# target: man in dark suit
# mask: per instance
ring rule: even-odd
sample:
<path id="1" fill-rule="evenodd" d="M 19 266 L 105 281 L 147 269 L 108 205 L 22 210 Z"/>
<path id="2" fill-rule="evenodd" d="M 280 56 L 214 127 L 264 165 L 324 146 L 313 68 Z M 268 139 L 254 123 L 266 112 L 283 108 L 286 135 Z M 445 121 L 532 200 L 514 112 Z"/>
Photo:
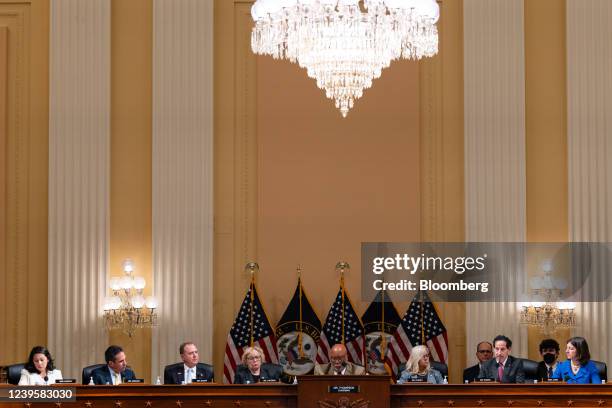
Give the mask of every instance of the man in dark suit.
<path id="1" fill-rule="evenodd" d="M 125 354 L 122 348 L 116 345 L 110 345 L 105 352 L 105 359 L 107 366 L 98 368 L 92 372 L 92 376 L 94 384 L 99 385 L 103 385 L 108 384 L 117 385 L 136 378 L 135 374 L 131 369 L 127 368 L 127 363 Z"/>
<path id="2" fill-rule="evenodd" d="M 512 342 L 509 338 L 503 335 L 498 335 L 493 339 L 494 354 L 494 358 L 484 363 L 478 378 L 486 378 L 505 383 L 524 383 L 525 379 L 525 375 L 521 358 L 520 360 L 510 355 Z"/>
<path id="3" fill-rule="evenodd" d="M 164 384 L 188 384 L 196 380 L 210 382 L 214 382 L 214 374 L 212 365 L 199 362 L 199 356 L 197 346 L 192 342 L 185 342 L 180 345 L 179 350 L 182 362 L 166 366 L 164 370 Z"/>
<path id="4" fill-rule="evenodd" d="M 476 356 L 478 360 L 478 364 L 464 369 L 463 376 L 463 382 L 473 382 L 477 378 L 480 373 L 481 368 L 482 364 L 491 359 L 493 355 L 492 352 L 493 346 L 490 342 L 484 341 L 477 344 Z"/>
<path id="5" fill-rule="evenodd" d="M 543 360 L 538 363 L 537 374 L 538 381 L 546 381 L 552 378 L 557 365 L 557 361 L 560 350 L 559 343 L 553 339 L 544 339 L 539 346 L 539 350 Z"/>

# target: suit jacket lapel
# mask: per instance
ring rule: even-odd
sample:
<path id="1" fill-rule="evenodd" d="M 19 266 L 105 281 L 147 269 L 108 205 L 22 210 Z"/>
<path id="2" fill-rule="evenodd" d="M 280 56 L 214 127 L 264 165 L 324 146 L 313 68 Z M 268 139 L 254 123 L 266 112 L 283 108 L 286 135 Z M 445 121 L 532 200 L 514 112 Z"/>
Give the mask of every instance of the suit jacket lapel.
<path id="1" fill-rule="evenodd" d="M 185 379 L 185 373 L 184 364 L 183 364 L 179 366 L 177 371 L 176 372 L 176 379 L 178 384 L 181 384 Z"/>

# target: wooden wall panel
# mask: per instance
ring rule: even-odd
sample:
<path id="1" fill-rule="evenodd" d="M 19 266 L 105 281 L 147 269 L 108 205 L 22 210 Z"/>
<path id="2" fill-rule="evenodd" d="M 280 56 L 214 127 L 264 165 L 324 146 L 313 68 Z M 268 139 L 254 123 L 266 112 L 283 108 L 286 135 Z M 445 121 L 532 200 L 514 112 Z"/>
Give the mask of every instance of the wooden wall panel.
<path id="1" fill-rule="evenodd" d="M 44 1 L 0 1 L 0 25 L 7 32 L 6 77 L 4 140 L 4 154 L 0 160 L 5 170 L 4 179 L 5 193 L 2 208 L 5 217 L 3 246 L 6 256 L 0 260 L 3 264 L 2 284 L 0 288 L 0 296 L 3 300 L 0 321 L 0 364 L 25 360 L 32 345 L 46 343 L 47 329 L 47 242 L 48 92 L 48 3 Z"/>

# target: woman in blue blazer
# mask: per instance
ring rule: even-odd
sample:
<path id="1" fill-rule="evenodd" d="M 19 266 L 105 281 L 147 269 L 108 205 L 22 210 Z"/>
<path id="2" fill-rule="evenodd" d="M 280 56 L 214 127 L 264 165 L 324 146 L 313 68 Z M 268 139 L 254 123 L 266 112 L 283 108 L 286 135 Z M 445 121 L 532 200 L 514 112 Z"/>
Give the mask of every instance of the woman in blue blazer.
<path id="1" fill-rule="evenodd" d="M 597 367 L 590 359 L 590 355 L 588 345 L 585 339 L 581 337 L 573 337 L 567 341 L 566 352 L 567 360 L 558 364 L 552 378 L 557 378 L 562 380 L 569 384 L 576 384 L 601 383 Z"/>

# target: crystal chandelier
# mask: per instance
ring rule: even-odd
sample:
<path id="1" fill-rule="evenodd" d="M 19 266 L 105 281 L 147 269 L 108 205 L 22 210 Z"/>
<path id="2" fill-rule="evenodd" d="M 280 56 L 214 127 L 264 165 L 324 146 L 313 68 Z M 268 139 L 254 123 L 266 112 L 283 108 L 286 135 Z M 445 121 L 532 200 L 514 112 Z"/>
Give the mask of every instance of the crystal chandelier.
<path id="1" fill-rule="evenodd" d="M 121 263 L 125 276 L 121 277 L 112 277 L 109 285 L 114 295 L 105 298 L 104 307 L 104 317 L 107 329 L 120 329 L 131 338 L 134 334 L 136 329 L 155 326 L 157 325 L 157 300 L 152 296 L 144 297 L 143 293 L 146 283 L 143 277 L 133 277 L 134 265 L 130 258 Z"/>
<path id="2" fill-rule="evenodd" d="M 564 279 L 552 277 L 552 265 L 550 261 L 546 261 L 541 265 L 545 276 L 532 278 L 530 282 L 531 290 L 532 295 L 544 301 L 538 302 L 533 302 L 523 305 L 520 316 L 520 323 L 534 327 L 539 327 L 541 332 L 545 335 L 550 336 L 558 329 L 565 328 L 572 328 L 576 326 L 575 304 L 557 301 L 562 297 L 564 289 L 567 287 L 567 283 Z"/>
<path id="3" fill-rule="evenodd" d="M 319 88 L 325 90 L 327 97 L 333 100 L 344 118 L 353 106 L 355 100 L 361 97 L 364 89 L 371 87 L 373 79 L 380 77 L 382 69 L 388 67 L 392 61 L 400 58 L 416 60 L 438 54 L 438 36 L 436 24 L 439 16 L 439 7 L 435 0 L 257 0 L 252 7 L 251 12 L 255 25 L 252 31 L 251 42 L 253 52 L 262 55 L 270 55 L 276 59 L 287 59 L 306 69 L 308 76 L 315 79 Z"/>

